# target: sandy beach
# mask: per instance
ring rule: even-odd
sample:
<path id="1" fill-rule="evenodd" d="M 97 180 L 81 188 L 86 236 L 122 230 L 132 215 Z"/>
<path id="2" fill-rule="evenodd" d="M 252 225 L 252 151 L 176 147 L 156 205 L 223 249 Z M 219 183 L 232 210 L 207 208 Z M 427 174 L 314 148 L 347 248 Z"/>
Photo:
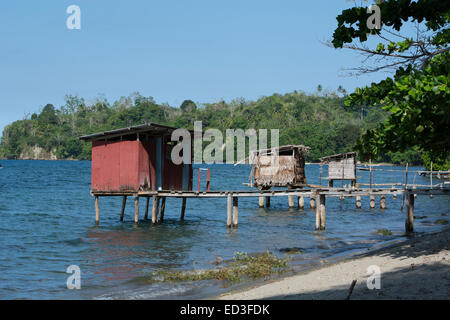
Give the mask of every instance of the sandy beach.
<path id="1" fill-rule="evenodd" d="M 287 277 L 277 281 L 270 281 L 266 284 L 236 293 L 227 293 L 219 297 L 219 299 L 244 300 L 261 299 L 346 299 L 349 293 L 352 282 L 356 279 L 356 283 L 350 296 L 350 300 L 363 299 L 375 300 L 380 299 L 449 299 L 450 285 L 450 257 L 449 253 L 450 227 L 440 232 L 423 235 L 415 235 L 405 241 L 344 261 L 302 274 Z M 376 284 L 373 272 L 367 272 L 370 266 L 377 266 L 380 271 L 380 289 L 368 289 L 367 281 L 372 275 L 371 283 Z"/>

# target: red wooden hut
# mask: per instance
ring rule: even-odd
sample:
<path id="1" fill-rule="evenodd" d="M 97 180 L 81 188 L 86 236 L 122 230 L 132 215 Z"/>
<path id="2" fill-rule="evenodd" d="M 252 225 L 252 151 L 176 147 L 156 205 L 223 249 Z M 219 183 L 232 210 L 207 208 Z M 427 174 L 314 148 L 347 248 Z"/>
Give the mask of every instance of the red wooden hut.
<path id="1" fill-rule="evenodd" d="M 152 123 L 103 132 L 79 137 L 83 140 L 92 142 L 92 163 L 91 190 L 93 194 L 108 193 L 124 193 L 137 192 L 143 190 L 192 190 L 192 164 L 185 164 L 175 165 L 171 159 L 171 150 L 175 143 L 170 140 L 171 133 L 178 128 Z"/>

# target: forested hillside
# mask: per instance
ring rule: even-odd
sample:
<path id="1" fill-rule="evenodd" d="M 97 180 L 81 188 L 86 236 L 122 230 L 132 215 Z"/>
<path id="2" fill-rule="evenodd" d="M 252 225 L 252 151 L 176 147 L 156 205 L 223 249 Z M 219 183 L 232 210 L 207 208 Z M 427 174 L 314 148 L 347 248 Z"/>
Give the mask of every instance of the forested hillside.
<path id="1" fill-rule="evenodd" d="M 387 113 L 380 108 L 375 107 L 350 109 L 344 105 L 343 90 L 338 93 L 324 93 L 319 86 L 318 93 L 309 95 L 297 91 L 283 95 L 276 94 L 253 101 L 238 99 L 228 102 L 205 103 L 197 105 L 190 100 L 186 100 L 177 108 L 164 104 L 157 104 L 152 97 L 144 97 L 137 93 L 111 103 L 99 97 L 93 103 L 87 103 L 84 99 L 73 96 L 66 96 L 66 103 L 58 109 L 51 104 L 45 105 L 41 110 L 5 127 L 0 146 L 0 156 L 4 158 L 17 159 L 90 159 L 90 144 L 78 140 L 78 136 L 86 134 L 150 122 L 192 128 L 195 120 L 203 121 L 204 129 L 215 128 L 224 131 L 228 128 L 280 129 L 280 144 L 302 144 L 312 147 L 308 161 L 314 161 L 323 156 L 352 150 L 355 143 L 364 131 L 375 126 L 387 117 Z M 411 150 L 404 153 L 400 153 L 383 155 L 379 160 L 384 161 L 417 163 L 421 161 L 419 153 Z"/>

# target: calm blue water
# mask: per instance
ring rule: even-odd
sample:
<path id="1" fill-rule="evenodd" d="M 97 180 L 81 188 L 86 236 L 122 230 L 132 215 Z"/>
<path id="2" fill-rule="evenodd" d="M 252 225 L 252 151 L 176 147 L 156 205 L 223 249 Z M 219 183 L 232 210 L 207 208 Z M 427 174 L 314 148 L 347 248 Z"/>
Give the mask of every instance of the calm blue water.
<path id="1" fill-rule="evenodd" d="M 299 265 L 353 250 L 369 248 L 377 243 L 403 237 L 405 213 L 400 211 L 401 199 L 387 198 L 388 210 L 369 209 L 368 199 L 363 198 L 363 209 L 355 210 L 355 199 L 343 200 L 341 211 L 339 198 L 327 199 L 327 231 L 314 232 L 315 213 L 309 209 L 309 201 L 305 201 L 305 210 L 288 210 L 286 198 L 272 198 L 270 209 L 258 209 L 257 198 L 240 198 L 239 203 L 239 229 L 230 231 L 226 227 L 226 199 L 188 199 L 185 222 L 179 222 L 181 199 L 167 199 L 164 224 L 154 227 L 148 222 L 141 222 L 138 226 L 134 226 L 134 203 L 129 199 L 124 222 L 119 221 L 121 198 L 100 198 L 101 215 L 99 227 L 94 224 L 95 209 L 93 199 L 90 195 L 90 162 L 50 161 L 0 161 L 4 167 L 0 171 L 0 299 L 62 299 L 167 298 L 204 297 L 222 290 L 222 284 L 213 282 L 181 284 L 145 284 L 140 277 L 153 270 L 162 268 L 185 269 L 211 268 L 216 257 L 231 258 L 235 252 L 260 252 L 268 249 L 278 253 L 281 248 L 301 247 L 305 252 L 293 262 Z M 429 197 L 419 196 L 416 201 L 416 217 L 427 217 L 415 221 L 416 232 L 430 232 L 439 228 L 434 222 L 438 219 L 448 219 L 450 198 L 442 196 Z M 242 182 L 248 182 L 250 166 L 212 165 L 212 189 L 246 189 Z M 78 265 L 81 270 L 81 290 L 68 290 L 66 286 L 67 276 L 66 270 L 69 265 Z M 401 173 L 375 173 L 374 183 L 402 181 Z M 307 165 L 308 183 L 319 183 L 319 165 Z M 376 235 L 375 230 L 385 228 L 395 233 L 389 237 Z M 417 183 L 430 183 L 427 179 L 410 174 L 408 179 Z M 359 172 L 363 182 L 368 180 L 368 172 Z M 141 201 L 141 219 L 146 202 Z"/>

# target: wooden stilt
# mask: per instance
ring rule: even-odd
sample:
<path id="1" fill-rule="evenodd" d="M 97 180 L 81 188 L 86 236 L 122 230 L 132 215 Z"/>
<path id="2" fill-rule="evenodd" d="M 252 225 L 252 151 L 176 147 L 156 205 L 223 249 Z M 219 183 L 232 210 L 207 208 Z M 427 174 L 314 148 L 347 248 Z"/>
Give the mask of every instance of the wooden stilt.
<path id="1" fill-rule="evenodd" d="M 356 207 L 357 209 L 361 209 L 362 205 L 361 198 L 361 196 L 356 196 Z"/>
<path id="2" fill-rule="evenodd" d="M 231 228 L 232 218 L 232 198 L 231 194 L 228 194 L 227 199 L 227 228 Z"/>
<path id="3" fill-rule="evenodd" d="M 160 217 L 160 221 L 162 222 L 164 221 L 164 217 L 165 207 L 166 197 L 162 197 L 161 202 Z"/>
<path id="4" fill-rule="evenodd" d="M 320 203 L 320 228 L 321 230 L 325 230 L 326 222 L 326 208 L 325 203 L 326 199 L 325 195 L 320 195 L 319 199 Z"/>
<path id="5" fill-rule="evenodd" d="M 370 197 L 370 208 L 375 208 L 375 197 L 376 196 L 372 195 Z"/>
<path id="6" fill-rule="evenodd" d="M 97 226 L 99 223 L 99 197 L 97 196 L 95 196 L 95 207 L 96 211 L 95 222 Z"/>
<path id="7" fill-rule="evenodd" d="M 259 208 L 264 208 L 264 197 L 260 197 L 258 198 L 259 202 Z"/>
<path id="8" fill-rule="evenodd" d="M 123 198 L 121 212 L 120 217 L 120 221 L 123 221 L 124 217 L 125 208 L 126 206 L 127 196 L 124 196 Z"/>
<path id="9" fill-rule="evenodd" d="M 320 230 L 320 222 L 321 218 L 320 205 L 316 207 L 316 217 L 315 230 Z M 320 197 L 320 196 L 316 196 L 317 200 L 318 202 Z M 313 199 L 311 196 L 311 205 L 312 203 L 312 199 Z M 312 209 L 313 209 L 312 205 L 311 208 Z"/>
<path id="10" fill-rule="evenodd" d="M 158 196 L 157 198 L 156 205 L 156 211 L 157 223 L 161 222 L 160 221 L 160 203 L 161 197 Z"/>
<path id="11" fill-rule="evenodd" d="M 311 197 L 310 200 L 310 209 L 312 209 L 316 208 L 316 202 L 314 197 Z"/>
<path id="12" fill-rule="evenodd" d="M 269 208 L 270 206 L 270 196 L 266 196 L 265 199 L 266 197 L 265 201 L 266 199 L 266 207 Z"/>
<path id="13" fill-rule="evenodd" d="M 413 232 L 414 228 L 414 203 L 415 197 L 414 199 L 414 194 L 408 192 L 405 196 L 406 208 L 406 214 L 405 231 L 408 232 Z"/>
<path id="14" fill-rule="evenodd" d="M 294 208 L 294 196 L 290 195 L 288 197 L 288 202 L 289 208 Z"/>
<path id="15" fill-rule="evenodd" d="M 148 215 L 149 207 L 150 198 L 148 197 L 146 197 L 146 204 L 144 218 L 146 220 L 148 219 Z"/>
<path id="16" fill-rule="evenodd" d="M 233 197 L 233 227 L 236 228 L 237 228 L 238 224 L 238 197 Z"/>
<path id="17" fill-rule="evenodd" d="M 380 209 L 386 209 L 386 197 L 385 195 L 381 195 L 380 198 Z"/>
<path id="18" fill-rule="evenodd" d="M 153 198 L 152 211 L 152 222 L 153 224 L 157 224 L 158 220 L 158 210 L 157 206 L 158 198 L 156 195 L 153 195 L 152 200 Z"/>
<path id="19" fill-rule="evenodd" d="M 186 198 L 183 197 L 182 200 L 182 204 L 181 211 L 180 220 L 182 221 L 184 220 L 186 205 Z"/>
<path id="20" fill-rule="evenodd" d="M 134 220 L 136 225 L 138 223 L 139 217 L 139 197 L 135 197 L 135 218 Z"/>
<path id="21" fill-rule="evenodd" d="M 298 208 L 303 210 L 304 208 L 304 198 L 303 196 L 299 196 L 298 199 Z"/>

